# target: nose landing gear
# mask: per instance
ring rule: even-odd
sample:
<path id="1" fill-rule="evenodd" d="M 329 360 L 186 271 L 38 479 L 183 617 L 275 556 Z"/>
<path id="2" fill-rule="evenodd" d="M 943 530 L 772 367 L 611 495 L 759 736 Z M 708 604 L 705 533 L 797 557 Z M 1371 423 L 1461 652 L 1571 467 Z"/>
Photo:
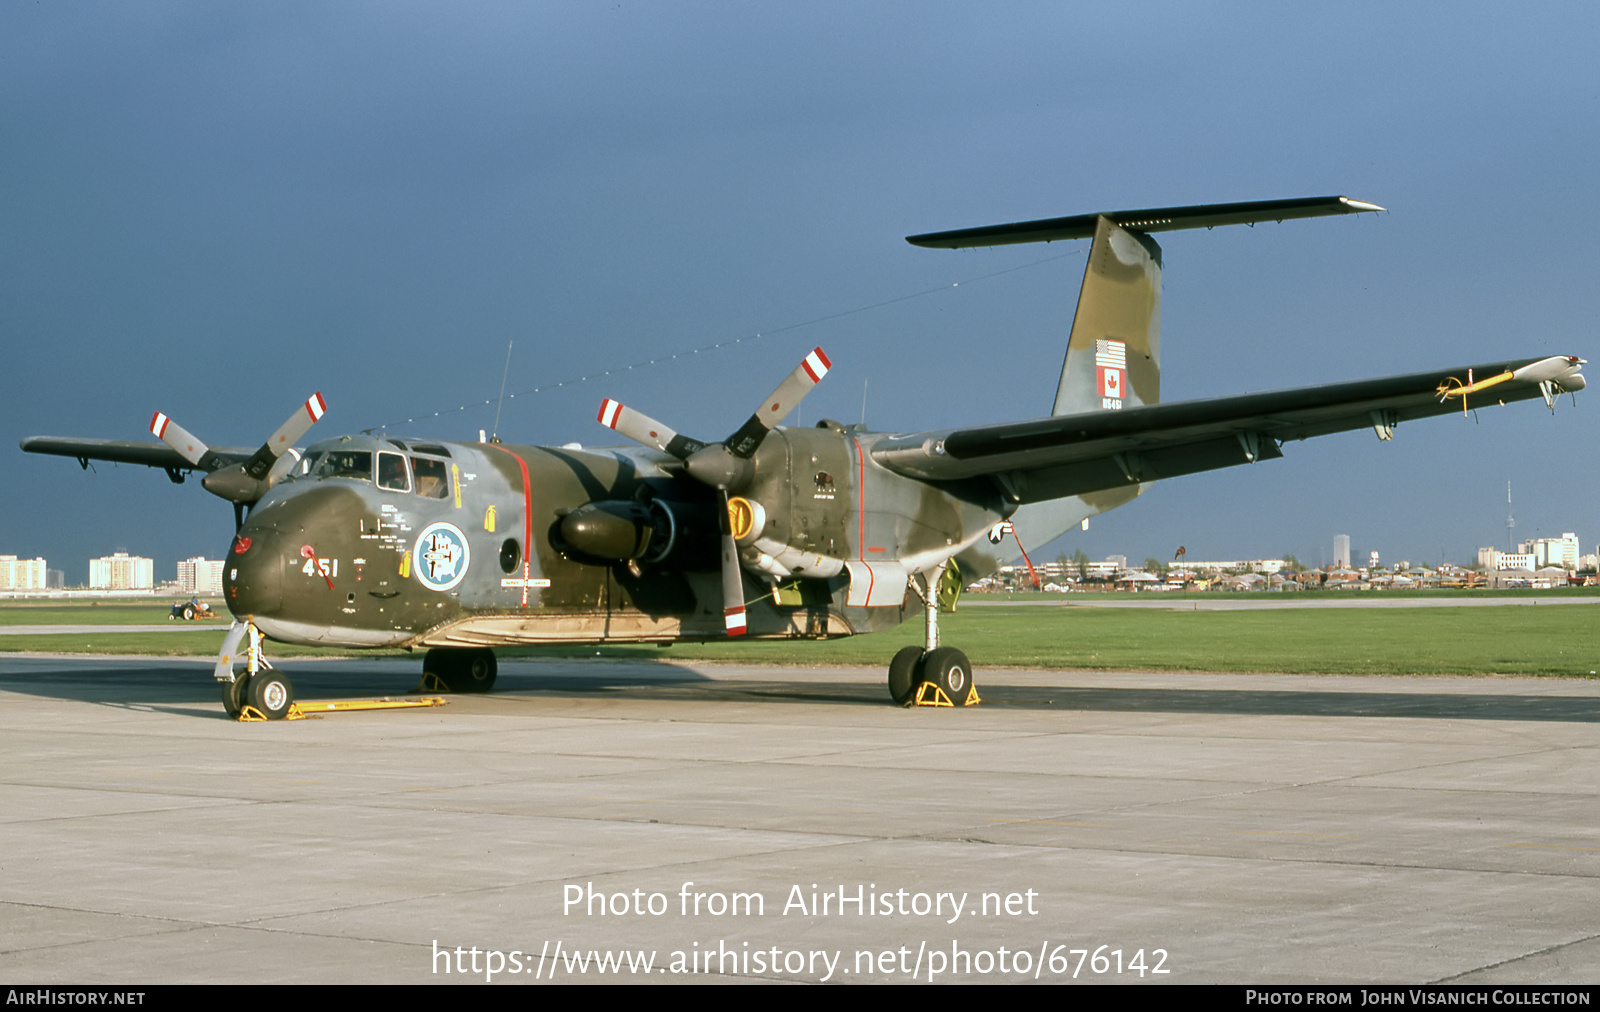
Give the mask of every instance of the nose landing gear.
<path id="1" fill-rule="evenodd" d="M 261 636 L 251 620 L 247 619 L 242 623 L 235 622 L 226 636 L 214 670 L 214 676 L 221 685 L 223 706 L 229 717 L 238 720 L 279 720 L 290 716 L 294 702 L 294 691 L 289 678 L 273 669 L 262 651 Z M 236 672 L 234 667 L 242 661 L 245 670 Z"/>

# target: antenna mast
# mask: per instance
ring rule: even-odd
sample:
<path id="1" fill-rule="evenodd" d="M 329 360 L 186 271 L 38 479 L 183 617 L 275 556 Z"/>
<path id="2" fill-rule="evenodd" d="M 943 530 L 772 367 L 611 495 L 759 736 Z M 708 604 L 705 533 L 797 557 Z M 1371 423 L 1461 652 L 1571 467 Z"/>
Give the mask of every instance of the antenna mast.
<path id="1" fill-rule="evenodd" d="M 505 394 L 506 379 L 507 379 L 513 342 L 508 340 L 507 356 L 502 378 L 502 383 L 493 430 L 490 442 L 498 444 L 498 427 Z"/>

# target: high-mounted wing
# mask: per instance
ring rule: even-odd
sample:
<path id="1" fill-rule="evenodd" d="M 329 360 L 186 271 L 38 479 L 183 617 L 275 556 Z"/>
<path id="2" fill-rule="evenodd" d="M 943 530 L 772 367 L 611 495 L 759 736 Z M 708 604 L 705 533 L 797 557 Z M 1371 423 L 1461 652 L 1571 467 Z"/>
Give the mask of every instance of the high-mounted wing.
<path id="1" fill-rule="evenodd" d="M 190 461 L 169 445 L 158 443 L 94 439 L 80 439 L 42 436 L 23 439 L 19 445 L 24 452 L 63 456 L 76 459 L 86 468 L 89 461 L 125 463 L 163 468 L 180 481 L 183 472 L 198 469 L 206 470 L 205 466 Z M 253 450 L 231 447 L 207 447 L 207 453 L 216 459 L 218 467 L 244 463 L 251 458 Z"/>
<path id="2" fill-rule="evenodd" d="M 1030 503 L 1280 457 L 1282 442 L 1370 427 L 1387 440 L 1401 422 L 1541 396 L 1553 407 L 1555 396 L 1584 389 L 1581 358 L 1558 356 L 1258 394 L 1064 415 L 1026 422 L 894 436 L 879 442 L 871 452 L 876 462 L 902 475 L 934 481 L 989 477 L 1015 502 Z"/>

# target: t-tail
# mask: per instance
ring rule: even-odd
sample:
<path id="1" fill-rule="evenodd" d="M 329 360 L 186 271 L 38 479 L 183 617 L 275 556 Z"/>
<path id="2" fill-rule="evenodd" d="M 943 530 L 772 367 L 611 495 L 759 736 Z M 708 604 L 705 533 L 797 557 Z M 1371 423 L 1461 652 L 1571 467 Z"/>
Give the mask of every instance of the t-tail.
<path id="1" fill-rule="evenodd" d="M 930 248 L 964 248 L 1093 238 L 1051 413 L 1059 416 L 1160 404 L 1161 249 L 1151 233 L 1385 210 L 1378 205 L 1341 196 L 1320 197 L 1105 212 L 907 236 L 909 243 Z M 1086 519 L 1135 497 L 1143 486 L 1131 486 L 1023 507 L 1014 519 L 1018 542 L 1030 550 L 1055 538 Z"/>

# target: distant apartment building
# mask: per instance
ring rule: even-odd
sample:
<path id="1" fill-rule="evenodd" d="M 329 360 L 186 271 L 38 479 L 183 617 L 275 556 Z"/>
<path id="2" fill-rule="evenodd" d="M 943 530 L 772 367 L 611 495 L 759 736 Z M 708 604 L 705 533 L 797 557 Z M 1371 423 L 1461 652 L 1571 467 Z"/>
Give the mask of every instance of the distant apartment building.
<path id="1" fill-rule="evenodd" d="M 1350 568 L 1351 560 L 1351 548 L 1349 536 L 1341 534 L 1334 537 L 1333 552 L 1334 557 L 1333 566 L 1337 569 L 1345 569 Z"/>
<path id="2" fill-rule="evenodd" d="M 1559 538 L 1543 538 L 1520 543 L 1518 547 L 1519 553 L 1531 555 L 1535 562 L 1534 568 L 1557 567 L 1573 571 L 1579 568 L 1579 555 L 1580 547 L 1575 533 L 1565 533 Z"/>
<path id="3" fill-rule="evenodd" d="M 89 589 L 119 590 L 134 589 L 151 589 L 153 585 L 153 561 L 148 558 L 131 556 L 124 552 L 117 552 L 110 556 L 90 560 Z"/>
<path id="4" fill-rule="evenodd" d="M 31 560 L 23 560 L 13 555 L 0 555 L 0 590 L 39 590 L 46 589 L 48 576 L 46 562 L 42 557 Z"/>
<path id="5" fill-rule="evenodd" d="M 201 557 L 194 557 L 177 563 L 177 581 L 179 593 L 199 596 L 203 595 L 218 596 L 222 594 L 222 587 L 224 562 L 207 560 Z"/>

